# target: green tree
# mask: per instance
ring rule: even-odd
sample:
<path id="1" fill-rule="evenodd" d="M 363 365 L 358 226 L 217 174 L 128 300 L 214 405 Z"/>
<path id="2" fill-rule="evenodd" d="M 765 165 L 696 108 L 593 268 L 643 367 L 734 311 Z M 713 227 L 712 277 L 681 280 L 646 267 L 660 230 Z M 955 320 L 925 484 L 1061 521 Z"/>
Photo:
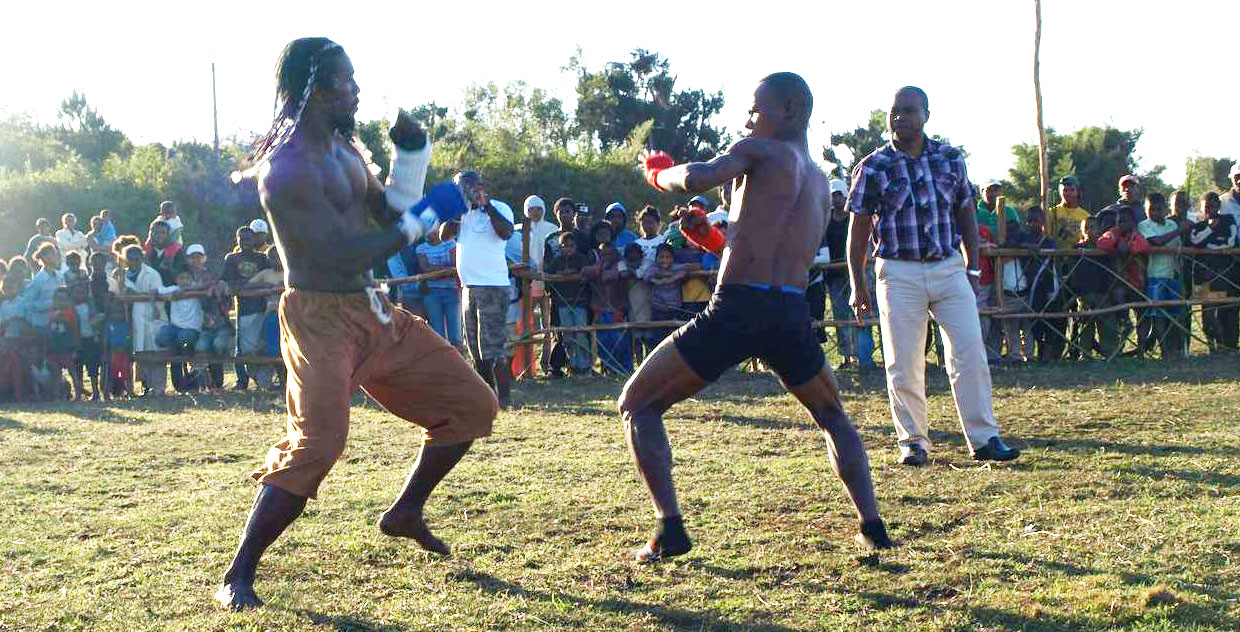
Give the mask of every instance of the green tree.
<path id="1" fill-rule="evenodd" d="M 1067 135 L 1060 135 L 1048 128 L 1047 137 L 1049 176 L 1053 185 L 1064 175 L 1076 175 L 1081 181 L 1083 207 L 1096 212 L 1117 199 L 1117 184 L 1120 177 L 1132 173 L 1141 179 L 1144 192 L 1170 192 L 1170 187 L 1160 178 L 1166 167 L 1158 165 L 1144 172 L 1138 171 L 1136 147 L 1143 130 L 1120 130 L 1109 126 L 1103 127 L 1089 126 Z M 1038 204 L 1038 149 L 1036 144 L 1018 144 L 1011 149 L 1016 160 L 1010 171 L 1006 189 L 1014 204 Z M 1053 203 L 1059 203 L 1057 194 L 1052 194 Z"/>
<path id="2" fill-rule="evenodd" d="M 1229 158 L 1217 158 L 1206 156 L 1194 156 L 1187 159 L 1186 164 L 1186 174 L 1184 187 L 1193 199 L 1208 191 L 1224 191 L 1230 188 L 1231 184 L 1228 175 L 1231 166 L 1235 161 Z"/>
<path id="3" fill-rule="evenodd" d="M 655 121 L 649 140 L 653 146 L 668 152 L 679 160 L 706 160 L 716 155 L 729 140 L 720 129 L 711 125 L 711 119 L 722 110 L 724 103 L 722 92 L 709 94 L 701 90 L 675 90 L 676 78 L 670 73 L 670 62 L 659 54 L 636 48 L 627 62 L 610 62 L 597 71 L 586 68 L 578 56 L 571 58 L 567 69 L 576 73 L 578 101 L 575 126 L 577 133 L 606 150 L 622 145 L 628 141 L 634 129 L 645 121 Z"/>
<path id="4" fill-rule="evenodd" d="M 853 130 L 837 134 L 830 134 L 830 146 L 822 148 L 823 156 L 827 161 L 837 165 L 836 171 L 828 175 L 848 179 L 851 167 L 865 157 L 888 142 L 890 138 L 887 123 L 888 113 L 884 110 L 878 109 L 872 111 L 864 127 L 859 126 Z M 930 135 L 934 141 L 952 144 L 948 139 L 938 135 Z M 968 153 L 964 147 L 952 145 L 967 159 Z M 840 146 L 847 147 L 847 152 L 839 151 Z"/>
<path id="5" fill-rule="evenodd" d="M 28 117 L 20 115 L 10 115 L 8 119 L 0 123 L 0 169 L 20 172 L 37 171 L 50 168 L 60 162 L 68 159 L 73 152 L 61 142 L 55 132 L 37 124 Z"/>
<path id="6" fill-rule="evenodd" d="M 60 110 L 57 116 L 62 122 L 60 129 L 60 140 L 79 154 L 88 162 L 94 165 L 101 165 L 110 154 L 117 153 L 127 153 L 130 145 L 124 134 L 110 126 L 96 110 L 87 103 L 85 96 L 74 91 L 72 95 L 61 102 Z"/>
<path id="7" fill-rule="evenodd" d="M 847 170 L 859 160 L 883 145 L 886 141 L 884 136 L 887 132 L 887 112 L 880 109 L 871 111 L 868 121 L 864 127 L 860 126 L 851 131 L 830 135 L 831 146 L 823 148 L 823 155 L 826 160 L 839 166 L 839 173 L 831 175 L 848 178 Z M 851 155 L 840 156 L 836 148 L 841 145 L 847 147 Z"/>

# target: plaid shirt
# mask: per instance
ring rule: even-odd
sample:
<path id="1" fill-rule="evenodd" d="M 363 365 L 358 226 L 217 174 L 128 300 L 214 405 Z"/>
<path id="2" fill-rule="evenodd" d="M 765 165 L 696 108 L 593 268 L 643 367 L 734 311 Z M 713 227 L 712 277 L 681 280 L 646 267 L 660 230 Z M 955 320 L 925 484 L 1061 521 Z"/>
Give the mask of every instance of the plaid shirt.
<path id="1" fill-rule="evenodd" d="M 944 143 L 927 138 L 920 157 L 914 158 L 896 148 L 890 142 L 867 156 L 854 168 L 849 196 L 849 210 L 860 215 L 877 215 L 873 236 L 876 246 L 876 256 L 889 259 L 916 260 L 947 258 L 956 251 L 961 240 L 955 219 L 955 212 L 962 208 L 973 211 L 973 191 L 968 179 L 964 159 L 960 151 Z"/>

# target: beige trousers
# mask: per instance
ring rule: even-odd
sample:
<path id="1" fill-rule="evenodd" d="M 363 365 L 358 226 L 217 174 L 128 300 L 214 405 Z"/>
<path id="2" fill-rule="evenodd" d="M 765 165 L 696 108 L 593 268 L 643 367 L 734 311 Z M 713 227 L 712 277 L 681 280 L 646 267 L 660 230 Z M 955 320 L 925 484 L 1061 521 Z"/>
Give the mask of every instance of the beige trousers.
<path id="1" fill-rule="evenodd" d="M 931 313 L 939 326 L 947 358 L 946 367 L 957 412 L 970 450 L 975 450 L 1000 433 L 992 408 L 991 381 L 975 296 L 966 274 L 962 255 L 958 253 L 943 261 L 928 263 L 878 259 L 876 266 L 876 295 L 882 330 L 882 343 L 890 403 L 900 446 L 917 444 L 929 451 L 928 426 L 924 377 L 927 322 Z"/>

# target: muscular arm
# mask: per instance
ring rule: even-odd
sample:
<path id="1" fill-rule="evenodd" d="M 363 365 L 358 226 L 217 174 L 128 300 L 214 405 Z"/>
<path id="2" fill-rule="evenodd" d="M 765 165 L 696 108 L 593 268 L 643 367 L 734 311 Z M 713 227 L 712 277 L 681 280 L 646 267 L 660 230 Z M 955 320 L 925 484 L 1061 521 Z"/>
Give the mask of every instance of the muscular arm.
<path id="1" fill-rule="evenodd" d="M 698 193 L 707 191 L 733 180 L 744 173 L 760 160 L 768 156 L 769 146 L 761 139 L 743 139 L 735 144 L 724 154 L 708 162 L 702 163 L 685 163 L 660 171 L 657 176 L 657 183 L 662 190 L 681 193 Z"/>
<path id="2" fill-rule="evenodd" d="M 336 276 L 362 274 L 407 244 L 405 235 L 392 226 L 371 233 L 349 234 L 336 219 L 340 212 L 332 206 L 325 194 L 322 172 L 317 166 L 291 162 L 272 165 L 269 172 L 260 181 L 260 200 L 276 221 L 279 228 L 281 241 L 290 258 L 297 258 L 299 265 Z"/>

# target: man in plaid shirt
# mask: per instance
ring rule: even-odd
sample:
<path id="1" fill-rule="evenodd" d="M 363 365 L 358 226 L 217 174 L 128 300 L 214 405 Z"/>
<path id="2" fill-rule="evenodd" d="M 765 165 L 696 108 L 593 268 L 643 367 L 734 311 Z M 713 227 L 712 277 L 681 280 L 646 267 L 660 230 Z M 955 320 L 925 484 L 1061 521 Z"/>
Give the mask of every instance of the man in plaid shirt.
<path id="1" fill-rule="evenodd" d="M 920 466 L 928 461 L 929 440 L 924 385 L 926 322 L 931 314 L 941 327 L 948 353 L 946 366 L 956 406 L 972 456 L 977 460 L 1007 461 L 1019 457 L 1019 451 L 1003 444 L 993 412 L 990 377 L 976 303 L 979 284 L 978 232 L 971 188 L 961 150 L 928 138 L 922 130 L 929 115 L 927 95 L 920 88 L 909 86 L 897 91 L 888 119 L 892 140 L 863 159 L 854 169 L 848 207 L 852 214 L 848 246 L 853 305 L 859 319 L 870 319 L 874 310 L 865 272 L 868 241 L 873 238 L 876 248 L 877 303 L 883 335 L 883 348 L 890 400 L 899 441 L 901 465 Z"/>

